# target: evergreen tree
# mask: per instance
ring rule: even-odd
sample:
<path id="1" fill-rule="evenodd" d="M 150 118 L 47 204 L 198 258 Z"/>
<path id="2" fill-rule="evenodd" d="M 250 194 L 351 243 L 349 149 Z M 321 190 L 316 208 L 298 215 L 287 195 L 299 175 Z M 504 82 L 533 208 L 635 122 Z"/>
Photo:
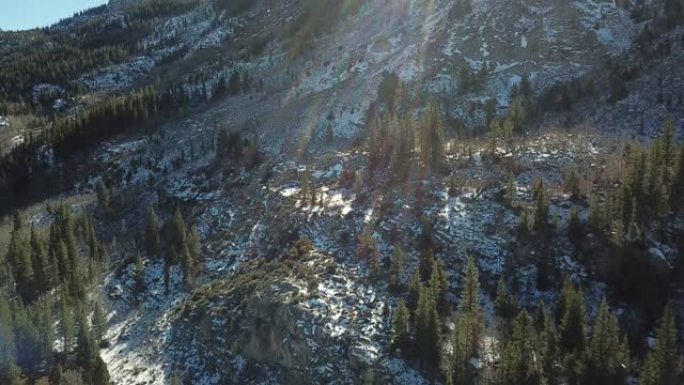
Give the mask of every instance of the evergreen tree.
<path id="1" fill-rule="evenodd" d="M 535 319 L 535 328 L 538 332 L 537 349 L 541 357 L 544 376 L 548 384 L 554 384 L 558 383 L 558 377 L 556 361 L 558 352 L 558 344 L 556 331 L 554 322 L 548 313 L 543 302 L 538 307 L 537 315 Z"/>
<path id="2" fill-rule="evenodd" d="M 504 337 L 509 338 L 512 331 L 512 322 L 518 310 L 517 301 L 513 295 L 509 293 L 504 280 L 502 276 L 498 282 L 494 310 L 499 322 L 499 328 Z"/>
<path id="3" fill-rule="evenodd" d="M 421 148 L 421 160 L 424 166 L 434 170 L 443 163 L 444 155 L 444 134 L 440 116 L 439 109 L 436 103 L 432 102 L 429 106 L 422 123 L 420 144 Z"/>
<path id="4" fill-rule="evenodd" d="M 0 296 L 0 383 L 13 385 L 19 383 L 20 377 L 20 371 L 16 364 L 16 353 L 14 329 L 12 324 L 11 309 L 4 296 Z"/>
<path id="5" fill-rule="evenodd" d="M 412 276 L 410 281 L 408 294 L 407 299 L 407 306 L 413 315 L 417 310 L 418 303 L 420 292 L 421 285 L 421 281 L 420 277 L 419 270 L 416 270 Z"/>
<path id="6" fill-rule="evenodd" d="M 134 278 L 135 282 L 135 295 L 136 303 L 139 302 L 140 296 L 144 293 L 145 289 L 145 277 L 144 264 L 142 259 L 139 253 L 136 259 Z"/>
<path id="7" fill-rule="evenodd" d="M 395 348 L 404 349 L 410 344 L 410 331 L 409 327 L 410 319 L 410 313 L 402 299 L 398 304 L 395 309 L 393 322 L 392 345 Z"/>
<path id="8" fill-rule="evenodd" d="M 454 324 L 454 329 L 451 338 L 451 343 L 452 351 L 448 366 L 447 378 L 455 385 L 461 384 L 466 385 L 472 383 L 474 374 L 470 364 L 470 359 L 477 353 L 473 346 L 476 346 L 478 337 L 473 325 L 477 323 L 476 314 L 464 313 L 459 312 L 456 317 Z"/>
<path id="9" fill-rule="evenodd" d="M 94 360 L 97 354 L 95 339 L 89 325 L 85 314 L 81 313 L 79 317 L 77 343 L 77 354 L 81 365 L 90 366 L 92 361 Z"/>
<path id="10" fill-rule="evenodd" d="M 521 95 L 525 97 L 531 97 L 533 92 L 532 89 L 531 82 L 530 82 L 528 74 L 524 74 L 521 80 L 519 89 L 520 91 L 520 95 Z"/>
<path id="11" fill-rule="evenodd" d="M 66 301 L 63 296 L 62 300 L 60 301 L 61 309 L 61 321 L 60 326 L 61 328 L 64 352 L 70 352 L 74 341 L 74 321 L 73 314 L 71 309 Z"/>
<path id="12" fill-rule="evenodd" d="M 582 236 L 583 226 L 581 219 L 580 219 L 578 211 L 576 207 L 573 207 L 570 212 L 567 228 L 568 228 L 568 236 L 575 244 L 579 244 Z"/>
<path id="13" fill-rule="evenodd" d="M 103 262 L 104 255 L 100 254 L 101 249 L 95 233 L 94 226 L 92 220 L 86 217 L 86 222 L 85 226 L 86 230 L 86 239 L 88 240 L 89 254 L 90 261 L 99 263 Z"/>
<path id="14" fill-rule="evenodd" d="M 521 218 L 518 224 L 517 231 L 519 236 L 524 239 L 525 238 L 529 236 L 530 229 L 529 216 L 529 212 L 527 207 L 526 206 L 523 210 Z"/>
<path id="15" fill-rule="evenodd" d="M 432 249 L 426 249 L 421 251 L 420 255 L 419 268 L 421 281 L 425 281 L 429 280 L 432 275 L 433 267 L 435 263 L 435 258 Z"/>
<path id="16" fill-rule="evenodd" d="M 662 377 L 661 370 L 659 366 L 655 355 L 651 353 L 647 357 L 644 363 L 642 368 L 640 381 L 640 385 L 662 385 Z"/>
<path id="17" fill-rule="evenodd" d="M 96 189 L 98 203 L 102 208 L 106 209 L 109 207 L 111 198 L 110 196 L 110 192 L 106 185 L 105 186 L 104 182 L 101 181 L 97 184 Z"/>
<path id="18" fill-rule="evenodd" d="M 53 344 L 55 340 L 54 321 L 53 314 L 54 300 L 49 296 L 44 296 L 35 302 L 32 307 L 31 317 L 36 328 L 37 329 L 40 343 L 40 355 L 48 360 L 51 356 L 53 351 Z"/>
<path id="19" fill-rule="evenodd" d="M 547 194 L 546 189 L 544 185 L 544 181 L 540 180 L 534 190 L 534 197 L 536 202 L 536 206 L 533 226 L 535 231 L 538 233 L 543 233 L 548 231 L 549 221 L 549 209 L 546 194 Z"/>
<path id="20" fill-rule="evenodd" d="M 459 302 L 457 319 L 452 340 L 452 348 L 454 349 L 450 365 L 451 376 L 454 383 L 466 383 L 470 377 L 469 361 L 471 357 L 479 353 L 480 344 L 481 324 L 479 306 L 479 273 L 475 262 L 473 258 L 469 257 L 467 262 L 463 288 Z"/>
<path id="21" fill-rule="evenodd" d="M 14 318 L 14 326 L 16 350 L 16 360 L 18 365 L 23 369 L 25 373 L 35 373 L 40 366 L 43 360 L 48 357 L 43 355 L 43 345 L 40 340 L 40 335 L 38 330 L 30 317 L 26 308 L 21 303 L 15 303 L 12 310 Z"/>
<path id="22" fill-rule="evenodd" d="M 99 301 L 96 301 L 94 307 L 92 319 L 93 334 L 98 341 L 102 341 L 105 334 L 107 330 L 107 321 L 106 316 Z"/>
<path id="23" fill-rule="evenodd" d="M 326 127 L 326 142 L 329 144 L 333 144 L 334 142 L 334 133 L 332 125 L 329 121 Z"/>
<path id="24" fill-rule="evenodd" d="M 626 365 L 621 348 L 622 347 L 619 335 L 619 330 L 617 318 L 613 313 L 609 311 L 605 298 L 601 303 L 597 319 L 594 324 L 592 335 L 587 348 L 587 360 L 584 384 L 598 384 L 615 385 L 624 384 L 625 378 L 625 374 L 623 369 Z"/>
<path id="25" fill-rule="evenodd" d="M 564 352 L 569 353 L 582 353 L 585 347 L 586 331 L 586 314 L 583 294 L 581 290 L 575 290 L 574 287 L 565 299 L 565 311 L 561 321 L 560 338 L 560 344 Z"/>
<path id="26" fill-rule="evenodd" d="M 565 279 L 557 302 L 555 317 L 558 323 L 560 323 L 567 309 L 568 305 L 571 301 L 574 294 L 575 287 L 569 279 Z"/>
<path id="27" fill-rule="evenodd" d="M 47 247 L 45 242 L 42 238 L 38 236 L 34 228 L 32 228 L 30 237 L 31 255 L 31 262 L 33 267 L 35 278 L 35 288 L 39 293 L 43 293 L 53 286 L 55 283 L 54 268 L 50 263 L 47 251 Z"/>
<path id="28" fill-rule="evenodd" d="M 545 383 L 542 366 L 538 358 L 538 353 L 535 348 L 535 342 L 537 338 L 532 320 L 526 311 L 522 311 L 516 319 L 514 323 L 511 341 L 503 348 L 499 372 L 499 383 L 504 384 L 529 385 L 540 385 Z"/>
<path id="29" fill-rule="evenodd" d="M 59 274 L 59 278 L 62 280 L 65 280 L 73 274 L 73 268 L 69 260 L 67 248 L 66 244 L 60 239 L 54 248 L 53 254 L 56 262 Z"/>
<path id="30" fill-rule="evenodd" d="M 185 222 L 179 208 L 177 207 L 171 224 L 170 245 L 170 251 L 171 263 L 173 264 L 184 261 L 188 253 L 188 246 Z"/>
<path id="31" fill-rule="evenodd" d="M 681 213 L 684 208 L 684 146 L 680 146 L 679 157 L 675 173 L 672 182 L 670 189 L 670 200 L 669 204 L 672 210 L 677 214 Z"/>
<path id="32" fill-rule="evenodd" d="M 403 249 L 400 243 L 397 242 L 394 247 L 394 249 L 391 258 L 391 263 L 389 273 L 389 281 L 390 289 L 397 293 L 402 287 L 402 282 L 405 271 L 405 266 L 407 258 L 406 253 Z"/>
<path id="33" fill-rule="evenodd" d="M 675 321 L 675 317 L 671 308 L 667 306 L 664 311 L 663 316 L 656 331 L 656 346 L 649 355 L 643 368 L 641 385 L 649 385 L 653 384 L 668 385 L 675 385 L 680 383 L 681 379 L 681 368 L 678 364 L 677 355 L 677 343 L 678 333 Z"/>
<path id="34" fill-rule="evenodd" d="M 448 314 L 449 308 L 448 300 L 449 284 L 446 276 L 444 264 L 441 260 L 435 261 L 430 281 L 430 287 L 433 291 L 433 296 L 436 302 L 439 315 L 444 315 Z"/>
<path id="35" fill-rule="evenodd" d="M 102 359 L 100 355 L 97 355 L 94 362 L 93 371 L 93 385 L 110 385 L 110 376 L 106 365 Z"/>
<path id="36" fill-rule="evenodd" d="M 199 262 L 200 258 L 200 235 L 196 227 L 194 225 L 188 234 L 187 239 L 187 252 L 183 263 L 186 273 L 186 281 L 189 285 L 193 284 L 196 273 L 196 267 Z"/>
<path id="37" fill-rule="evenodd" d="M 150 205 L 147 209 L 147 218 L 145 230 L 145 246 L 148 257 L 153 258 L 158 254 L 160 245 L 159 232 L 159 224 L 156 213 L 153 206 Z"/>
<path id="38" fill-rule="evenodd" d="M 576 171 L 573 167 L 566 176 L 565 181 L 565 190 L 571 195 L 571 199 L 579 199 L 580 195 L 580 181 Z"/>
<path id="39" fill-rule="evenodd" d="M 666 184 L 669 180 L 669 169 L 674 166 L 676 157 L 675 144 L 676 144 L 674 119 L 670 118 L 666 122 L 662 137 L 660 138 L 659 142 L 662 154 L 662 164 L 657 164 L 661 162 L 656 162 L 656 166 L 659 166 L 667 172 L 665 172 L 666 178 L 665 177 Z"/>
<path id="40" fill-rule="evenodd" d="M 14 226 L 11 235 L 9 249 L 7 257 L 10 264 L 17 287 L 17 291 L 25 303 L 32 301 L 35 295 L 34 278 L 34 272 L 31 255 L 31 251 L 28 240 L 25 238 L 23 220 L 19 214 L 16 214 L 14 218 Z"/>
<path id="41" fill-rule="evenodd" d="M 316 206 L 316 201 L 317 191 L 315 183 L 312 176 L 312 168 L 308 167 L 304 173 L 304 180 L 302 189 L 301 193 L 302 195 L 302 199 L 303 203 L 309 201 L 311 207 Z"/>
<path id="42" fill-rule="evenodd" d="M 423 367 L 428 369 L 432 372 L 439 367 L 439 361 L 441 354 L 441 327 L 437 310 L 436 303 L 430 288 L 426 286 L 421 286 L 419 296 L 418 305 L 415 316 L 416 320 L 416 345 L 418 356 Z"/>
<path id="43" fill-rule="evenodd" d="M 480 288 L 479 277 L 479 272 L 475 260 L 471 257 L 469 257 L 467 262 L 465 274 L 465 279 L 459 305 L 459 311 L 463 313 L 475 313 L 479 311 L 479 292 Z"/>

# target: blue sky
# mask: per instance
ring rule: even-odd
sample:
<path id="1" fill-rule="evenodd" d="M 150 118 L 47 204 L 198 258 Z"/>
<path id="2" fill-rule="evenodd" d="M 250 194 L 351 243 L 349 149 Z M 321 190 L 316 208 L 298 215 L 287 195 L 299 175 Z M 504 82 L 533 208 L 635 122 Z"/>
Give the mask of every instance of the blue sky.
<path id="1" fill-rule="evenodd" d="M 72 15 L 76 12 L 102 4 L 107 3 L 107 0 L 0 0 L 0 29 L 5 30 L 22 30 L 47 26 Z"/>

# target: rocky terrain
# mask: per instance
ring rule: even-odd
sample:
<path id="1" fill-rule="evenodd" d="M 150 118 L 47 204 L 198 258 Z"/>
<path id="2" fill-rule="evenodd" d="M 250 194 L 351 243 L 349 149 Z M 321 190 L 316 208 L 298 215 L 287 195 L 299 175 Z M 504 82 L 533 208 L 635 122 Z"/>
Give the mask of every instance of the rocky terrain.
<path id="1" fill-rule="evenodd" d="M 93 211 L 110 256 L 104 279 L 90 294 L 104 302 L 108 324 L 102 355 L 114 384 L 167 384 L 175 373 L 191 384 L 350 383 L 428 384 L 435 379 L 391 349 L 392 313 L 400 298 L 384 281 L 373 280 L 370 262 L 359 257 L 359 240 L 368 234 L 377 245 L 382 271 L 389 269 L 393 251 L 399 244 L 408 254 L 402 281 L 406 285 L 420 264 L 419 240 L 427 222 L 434 236 L 435 256 L 446 264 L 450 303 L 456 307 L 467 257 L 475 257 L 483 290 L 480 301 L 491 342 L 501 337 L 493 332 L 495 287 L 504 273 L 517 283 L 515 294 L 523 307 L 558 303 L 560 284 L 540 288 L 535 252 L 522 244 L 516 231 L 523 207 L 534 207 L 534 186 L 541 178 L 549 190 L 550 212 L 563 235 L 573 206 L 584 221 L 590 210 L 567 191 L 565 179 L 571 169 L 579 170 L 585 197 L 596 185 L 589 178 L 612 173 L 612 160 L 631 139 L 649 143 L 672 117 L 678 134 L 684 130 L 682 26 L 657 36 L 654 41 L 670 45 L 669 54 L 653 57 L 639 52 L 638 39 L 646 24 L 632 19 L 629 8 L 606 0 L 547 1 L 472 0 L 472 12 L 459 17 L 452 0 L 367 0 L 352 15 L 329 21 L 329 30 L 302 41 L 284 31 L 301 16 L 304 1 L 258 0 L 236 14 L 204 0 L 157 24 L 138 43 L 140 54 L 76 75 L 68 86 L 85 88 L 89 98 L 119 94 L 160 80 L 182 83 L 186 91 L 201 93 L 210 101 L 183 108 L 175 117 L 160 121 L 154 131 L 131 131 L 103 140 L 85 163 L 53 165 L 74 174 L 74 183 L 53 199 L 77 203 L 75 210 Z M 398 75 L 407 112 L 421 118 L 430 99 L 440 106 L 449 142 L 444 175 L 410 168 L 405 182 L 396 182 L 387 172 L 371 173 L 367 145 L 369 109 L 378 108 L 378 88 L 388 72 Z M 146 207 L 162 207 L 160 219 L 169 220 L 173 207 L 180 207 L 188 223 L 196 226 L 201 236 L 200 271 L 192 285 L 186 283 L 180 266 L 171 267 L 168 289 L 164 286 L 164 257 L 144 257 L 144 293 L 137 294 L 136 268 L 129 258 L 138 252 Z M 595 89 L 573 99 L 571 110 L 551 110 L 534 119 L 510 143 L 490 143 L 485 105 L 495 99 L 495 115 L 505 117 L 511 106 L 510 91 L 519 87 L 528 79 L 535 95 L 554 97 L 553 88 L 581 82 Z M 560 275 L 583 285 L 588 315 L 596 315 L 602 297 L 612 295 L 610 287 L 594 275 L 567 236 L 559 236 L 552 245 L 551 262 Z M 127 2 L 112 2 L 101 12 L 79 16 L 51 28 L 67 31 L 92 23 L 106 27 L 126 24 Z M 222 158 L 217 142 L 220 131 L 236 132 L 258 148 L 260 162 Z M 656 263 L 673 270 L 680 253 L 675 242 L 647 241 Z M 614 101 L 609 73 L 627 62 L 641 71 L 626 83 L 626 96 Z M 0 112 L 0 129 L 10 145 L 17 133 L 33 130 L 19 115 Z M 252 88 L 220 98 L 220 83 L 235 73 L 249 73 Z M 113 214 L 100 209 L 94 194 L 103 180 L 121 204 Z M 48 226 L 46 204 L 34 201 L 29 222 L 39 228 Z M 84 107 L 83 100 L 63 99 L 54 109 L 69 115 Z M 7 55 L 13 47 L 13 32 L 0 34 L 0 55 Z M 515 191 L 512 203 L 503 199 L 511 173 Z M 316 201 L 302 196 L 315 185 Z M 673 302 L 682 304 L 681 289 L 671 296 Z M 616 303 L 618 311 L 630 312 L 625 303 Z M 447 315 L 446 328 L 454 328 L 454 318 Z M 466 88 L 465 79 L 477 84 Z"/>

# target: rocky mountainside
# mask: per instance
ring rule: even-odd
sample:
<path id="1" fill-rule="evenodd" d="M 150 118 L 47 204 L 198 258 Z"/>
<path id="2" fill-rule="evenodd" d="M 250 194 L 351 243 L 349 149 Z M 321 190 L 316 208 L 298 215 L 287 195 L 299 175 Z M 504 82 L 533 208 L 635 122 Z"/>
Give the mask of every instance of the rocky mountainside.
<path id="1" fill-rule="evenodd" d="M 176 379 L 189 384 L 445 383 L 451 376 L 463 306 L 468 258 L 474 258 L 481 293 L 477 296 L 480 344 L 466 359 L 472 383 L 486 383 L 503 370 L 511 333 L 501 326 L 499 282 L 506 282 L 517 308 L 535 312 L 542 300 L 553 313 L 567 306 L 563 279 L 581 287 L 587 319 L 595 320 L 604 297 L 615 312 L 632 354 L 623 360 L 625 382 L 642 380 L 641 364 L 656 340 L 656 322 L 668 302 L 679 320 L 684 314 L 684 227 L 677 190 L 684 165 L 677 162 L 684 122 L 684 7 L 675 1 L 541 0 L 442 0 L 258 1 L 112 0 L 108 5 L 84 12 L 44 30 L 0 33 L 0 109 L 3 213 L 20 210 L 31 228 L 46 234 L 57 216 L 53 205 L 63 201 L 73 213 L 91 219 L 107 257 L 83 301 L 101 304 L 107 316 L 99 352 L 114 384 L 167 384 Z M 419 347 L 396 346 L 396 321 L 400 301 L 410 305 L 415 283 L 426 267 L 433 273 L 443 266 L 445 308 L 440 308 L 442 363 L 431 369 Z M 7 257 L 9 285 L 0 285 L 8 297 L 21 286 L 15 263 Z M 150 249 L 149 207 L 158 213 L 157 246 Z M 660 163 L 666 170 L 640 183 L 629 183 Z M 55 60 L 47 74 L 26 64 L 39 59 Z M 558 359 L 558 383 L 571 383 L 565 361 Z M 52 353 L 68 364 L 70 350 L 58 341 Z M 186 244 L 192 227 L 200 238 L 193 253 Z M 4 244 L 10 245 L 11 218 L 3 224 Z M 97 247 L 84 243 L 79 249 L 85 256 Z M 645 186 L 643 196 L 623 198 Z M 47 295 L 67 296 L 60 286 Z M 422 277 L 435 291 L 431 274 Z"/>

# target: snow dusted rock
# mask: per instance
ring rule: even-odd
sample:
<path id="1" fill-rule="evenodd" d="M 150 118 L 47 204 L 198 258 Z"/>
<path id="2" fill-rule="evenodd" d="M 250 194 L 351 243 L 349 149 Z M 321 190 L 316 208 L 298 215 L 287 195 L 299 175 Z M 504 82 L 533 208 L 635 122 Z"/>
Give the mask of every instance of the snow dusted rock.
<path id="1" fill-rule="evenodd" d="M 172 353 L 172 365 L 197 380 L 205 373 L 217 373 L 219 383 L 257 383 L 272 377 L 278 382 L 307 384 L 320 383 L 356 383 L 370 380 L 384 382 L 390 374 L 387 368 L 381 364 L 380 341 L 386 339 L 381 303 L 375 300 L 375 290 L 357 285 L 344 269 L 338 266 L 335 274 L 327 274 L 325 265 L 333 262 L 319 255 L 314 258 L 298 262 L 288 261 L 246 265 L 233 277 L 216 281 L 198 290 L 181 306 L 172 312 L 168 343 L 168 348 Z M 238 357 L 244 358 L 250 375 L 237 373 L 229 363 Z"/>
<path id="2" fill-rule="evenodd" d="M 662 274 L 666 274 L 673 268 L 671 264 L 663 252 L 659 249 L 655 247 L 649 248 L 648 255 L 651 263 L 656 270 Z"/>
<path id="3" fill-rule="evenodd" d="M 43 100 L 48 99 L 53 101 L 61 97 L 65 92 L 64 88 L 56 85 L 50 84 L 35 84 L 32 89 L 32 99 L 34 104 L 37 104 Z"/>

